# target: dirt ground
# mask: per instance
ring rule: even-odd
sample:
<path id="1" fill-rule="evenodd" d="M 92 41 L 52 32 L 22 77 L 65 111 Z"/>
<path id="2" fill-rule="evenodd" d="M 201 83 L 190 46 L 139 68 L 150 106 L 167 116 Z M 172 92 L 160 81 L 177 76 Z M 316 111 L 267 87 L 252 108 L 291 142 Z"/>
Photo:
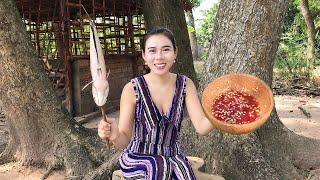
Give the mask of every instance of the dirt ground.
<path id="1" fill-rule="evenodd" d="M 289 96 L 283 95 L 285 96 L 275 96 L 275 105 L 280 119 L 286 127 L 298 134 L 304 136 L 317 139 L 320 139 L 320 97 L 315 97 L 311 98 L 306 96 L 302 97 L 294 96 Z M 305 110 L 307 114 L 304 114 L 301 108 Z M 311 117 L 306 117 L 309 112 Z"/>
<path id="2" fill-rule="evenodd" d="M 279 95 L 275 95 L 275 105 L 279 116 L 284 125 L 296 133 L 300 135 L 313 138 L 320 139 L 320 97 L 297 96 Z M 25 169 L 16 167 L 13 163 L 11 164 L 0 165 L 0 180 L 38 180 L 45 173 L 44 169 L 29 168 Z M 5 126 L 4 115 L 0 113 L 0 150 L 3 150 L 7 141 L 8 133 Z M 56 180 L 65 179 L 63 171 L 58 171 L 50 175 L 48 179 L 51 180 Z M 97 119 L 95 119 L 84 125 L 90 128 L 96 128 L 97 123 Z M 112 117 L 118 117 L 118 112 L 113 113 L 109 115 Z M 311 117 L 307 117 L 308 113 L 310 113 Z M 304 109 L 305 113 L 302 113 Z"/>

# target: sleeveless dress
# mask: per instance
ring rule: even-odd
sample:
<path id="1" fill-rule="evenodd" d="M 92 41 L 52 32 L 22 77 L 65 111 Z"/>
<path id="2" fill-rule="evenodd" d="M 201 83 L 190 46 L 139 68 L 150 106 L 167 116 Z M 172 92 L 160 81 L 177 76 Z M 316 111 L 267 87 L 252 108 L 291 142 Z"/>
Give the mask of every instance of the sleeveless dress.
<path id="1" fill-rule="evenodd" d="M 133 126 L 133 131 L 131 140 L 128 146 L 124 149 L 122 154 L 119 159 L 122 173 L 126 179 L 166 180 L 174 179 L 181 180 L 195 180 L 196 178 L 187 159 L 181 149 L 179 141 L 179 135 L 185 101 L 186 76 L 177 74 L 175 95 L 169 109 L 166 114 L 161 114 L 152 99 L 146 82 L 143 76 L 140 76 L 131 80 L 133 85 L 136 97 L 136 101 L 135 118 Z"/>

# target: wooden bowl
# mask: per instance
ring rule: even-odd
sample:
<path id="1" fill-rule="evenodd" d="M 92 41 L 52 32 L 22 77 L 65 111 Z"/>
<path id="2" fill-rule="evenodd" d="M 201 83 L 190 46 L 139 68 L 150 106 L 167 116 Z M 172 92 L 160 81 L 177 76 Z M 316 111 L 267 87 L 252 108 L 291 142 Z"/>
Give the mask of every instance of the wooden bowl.
<path id="1" fill-rule="evenodd" d="M 207 116 L 213 125 L 214 126 L 222 131 L 232 134 L 244 134 L 249 133 L 254 131 L 261 126 L 266 122 L 274 106 L 274 101 L 272 91 L 266 83 L 260 79 L 254 76 L 246 74 L 240 73 L 234 73 L 232 74 L 226 75 L 218 78 L 209 83 L 203 92 L 202 99 L 202 105 Z M 258 114 L 258 118 L 254 121 L 246 124 L 233 124 L 218 120 L 213 115 L 211 109 L 212 109 L 213 101 L 220 95 L 225 92 L 230 90 L 241 91 L 246 93 L 254 97 L 258 103 L 260 110 Z"/>

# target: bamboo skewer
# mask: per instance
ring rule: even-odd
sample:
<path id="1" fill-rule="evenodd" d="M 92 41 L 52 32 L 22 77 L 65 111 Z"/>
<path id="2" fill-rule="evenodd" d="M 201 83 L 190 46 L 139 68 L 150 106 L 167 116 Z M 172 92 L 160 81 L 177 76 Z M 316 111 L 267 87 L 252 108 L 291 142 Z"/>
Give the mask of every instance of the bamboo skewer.
<path id="1" fill-rule="evenodd" d="M 100 106 L 100 108 L 103 118 L 104 121 L 107 122 L 106 115 L 106 114 L 104 110 L 103 106 Z M 108 139 L 107 144 L 107 145 L 109 151 L 112 145 Z"/>

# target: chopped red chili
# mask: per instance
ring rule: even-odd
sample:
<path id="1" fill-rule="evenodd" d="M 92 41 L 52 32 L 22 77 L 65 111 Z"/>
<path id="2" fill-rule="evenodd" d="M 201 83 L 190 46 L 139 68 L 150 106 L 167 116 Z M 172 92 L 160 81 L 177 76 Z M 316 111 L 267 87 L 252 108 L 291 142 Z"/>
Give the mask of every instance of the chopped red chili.
<path id="1" fill-rule="evenodd" d="M 211 111 L 214 117 L 221 121 L 223 121 L 232 124 L 244 124 L 249 123 L 254 121 L 258 118 L 259 112 L 259 110 L 258 103 L 254 97 L 246 93 L 232 90 L 231 90 L 222 94 L 216 98 L 213 102 Z"/>

